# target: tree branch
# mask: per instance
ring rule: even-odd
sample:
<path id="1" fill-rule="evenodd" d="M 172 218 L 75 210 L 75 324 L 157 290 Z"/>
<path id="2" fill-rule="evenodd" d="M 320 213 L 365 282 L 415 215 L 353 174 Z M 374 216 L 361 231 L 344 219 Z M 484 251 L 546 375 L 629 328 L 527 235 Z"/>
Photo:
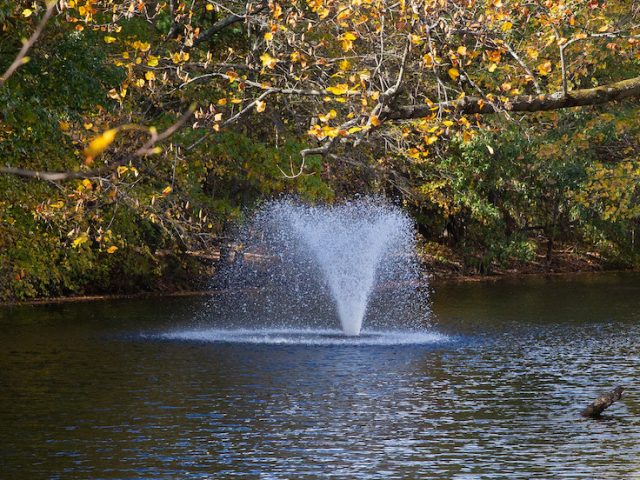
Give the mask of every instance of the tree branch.
<path id="1" fill-rule="evenodd" d="M 19 67 L 25 63 L 24 61 L 28 52 L 33 46 L 38 39 L 44 29 L 52 14 L 57 2 L 53 0 L 50 0 L 47 6 L 46 12 L 31 37 L 24 43 L 18 54 L 12 63 L 0 78 L 0 85 L 4 84 L 13 74 Z"/>
<path id="2" fill-rule="evenodd" d="M 131 157 L 126 155 L 125 158 L 119 162 L 83 172 L 72 172 L 68 171 L 58 172 L 39 171 L 6 166 L 0 168 L 0 173 L 48 181 L 56 182 L 74 179 L 98 177 L 120 165 L 126 163 Z M 174 123 L 164 131 L 160 133 L 152 131 L 151 137 L 144 145 L 134 152 L 132 156 L 137 157 L 141 157 L 151 153 L 155 145 L 173 135 L 178 129 L 182 127 L 191 116 L 195 110 L 195 103 Z"/>
<path id="3" fill-rule="evenodd" d="M 208 40 L 216 34 L 228 27 L 236 23 L 244 21 L 250 16 L 258 13 L 265 9 L 268 5 L 267 1 L 263 0 L 260 5 L 253 9 L 251 9 L 249 5 L 244 15 L 231 14 L 213 24 L 210 28 L 206 30 L 192 42 L 195 46 Z"/>
<path id="4" fill-rule="evenodd" d="M 629 79 L 593 88 L 569 91 L 565 96 L 563 91 L 536 96 L 528 95 L 522 95 L 514 97 L 505 102 L 497 100 L 491 103 L 478 97 L 468 96 L 461 99 L 435 104 L 441 111 L 446 110 L 464 114 L 488 114 L 502 111 L 515 112 L 529 112 L 548 111 L 581 106 L 598 105 L 623 99 L 640 97 L 640 76 Z M 383 113 L 383 120 L 405 120 L 425 117 L 433 113 L 434 106 L 426 105 L 408 105 L 395 107 L 387 110 Z"/>

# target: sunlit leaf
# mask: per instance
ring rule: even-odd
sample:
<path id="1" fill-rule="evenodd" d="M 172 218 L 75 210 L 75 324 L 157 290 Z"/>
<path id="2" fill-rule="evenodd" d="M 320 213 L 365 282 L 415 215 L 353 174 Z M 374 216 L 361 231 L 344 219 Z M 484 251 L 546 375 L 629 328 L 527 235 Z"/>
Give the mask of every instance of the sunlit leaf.
<path id="1" fill-rule="evenodd" d="M 331 86 L 327 88 L 328 89 L 326 90 L 335 95 L 342 95 L 346 94 L 349 90 L 349 88 L 348 84 L 336 84 L 338 85 Z"/>
<path id="2" fill-rule="evenodd" d="M 263 53 L 260 57 L 263 67 L 272 69 L 273 68 L 277 65 L 278 61 L 278 60 L 267 53 Z"/>
<path id="3" fill-rule="evenodd" d="M 118 129 L 109 129 L 104 132 L 100 135 L 91 140 L 87 148 L 83 151 L 84 157 L 92 159 L 101 154 L 114 140 L 118 132 Z"/>
<path id="4" fill-rule="evenodd" d="M 88 234 L 84 232 L 81 234 L 72 241 L 72 247 L 77 248 L 85 243 L 89 240 Z"/>

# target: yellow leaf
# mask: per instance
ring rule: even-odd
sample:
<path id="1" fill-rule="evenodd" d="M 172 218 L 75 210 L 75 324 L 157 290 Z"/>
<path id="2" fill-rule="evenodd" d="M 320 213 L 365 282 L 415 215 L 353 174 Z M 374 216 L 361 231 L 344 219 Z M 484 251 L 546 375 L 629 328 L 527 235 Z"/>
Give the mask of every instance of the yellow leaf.
<path id="1" fill-rule="evenodd" d="M 344 59 L 339 64 L 339 68 L 341 71 L 345 71 L 349 70 L 350 66 L 350 62 L 348 60 Z"/>
<path id="2" fill-rule="evenodd" d="M 127 166 L 122 166 L 122 165 L 117 167 L 117 172 L 118 176 L 121 176 L 126 173 L 129 169 Z"/>
<path id="3" fill-rule="evenodd" d="M 506 22 L 502 24 L 501 30 L 504 32 L 507 32 L 511 30 L 513 26 L 513 25 L 511 22 L 507 21 Z"/>
<path id="4" fill-rule="evenodd" d="M 273 33 L 271 32 L 266 32 L 264 35 L 264 39 L 267 41 L 272 41 L 273 39 Z"/>
<path id="5" fill-rule="evenodd" d="M 162 192 L 162 195 L 165 196 L 169 195 L 172 191 L 172 187 L 171 186 L 167 186 Z"/>
<path id="6" fill-rule="evenodd" d="M 544 76 L 548 75 L 551 71 L 552 67 L 552 65 L 550 61 L 546 61 L 538 66 L 538 69 L 537 67 L 539 73 Z"/>
<path id="7" fill-rule="evenodd" d="M 114 140 L 119 129 L 109 129 L 104 132 L 100 135 L 94 138 L 83 152 L 84 156 L 88 158 L 94 158 L 103 152 Z"/>
<path id="8" fill-rule="evenodd" d="M 176 52 L 169 55 L 171 59 L 174 64 L 178 64 L 189 60 L 190 56 L 188 52 L 184 52 L 180 51 L 182 52 Z"/>
<path id="9" fill-rule="evenodd" d="M 488 70 L 489 72 L 493 73 L 497 68 L 497 64 L 493 63 L 489 65 Z"/>
<path id="10" fill-rule="evenodd" d="M 337 117 L 337 113 L 336 111 L 332 109 L 327 114 L 323 115 L 319 115 L 319 117 L 320 121 L 326 123 L 333 119 Z"/>
<path id="11" fill-rule="evenodd" d="M 381 125 L 381 122 L 378 116 L 374 115 L 373 114 L 370 118 L 370 122 L 372 126 L 377 127 Z"/>
<path id="12" fill-rule="evenodd" d="M 229 82 L 232 83 L 238 79 L 239 75 L 235 72 L 230 70 L 225 73 L 228 78 Z"/>
<path id="13" fill-rule="evenodd" d="M 277 2 L 274 6 L 273 10 L 273 14 L 274 18 L 278 19 L 279 18 L 282 16 L 282 8 Z"/>
<path id="14" fill-rule="evenodd" d="M 60 120 L 59 123 L 59 128 L 64 132 L 69 131 L 71 126 L 69 122 L 62 120 Z"/>
<path id="15" fill-rule="evenodd" d="M 349 88 L 348 89 L 348 84 L 337 84 L 337 85 L 329 87 L 326 90 L 335 95 L 343 95 L 348 92 Z"/>
<path id="16" fill-rule="evenodd" d="M 22 15 L 27 18 L 31 16 L 33 14 L 33 10 L 27 8 L 22 11 Z"/>
<path id="17" fill-rule="evenodd" d="M 148 58 L 147 65 L 151 67 L 154 67 L 158 65 L 159 61 L 159 57 L 151 55 Z"/>
<path id="18" fill-rule="evenodd" d="M 456 80 L 457 80 L 460 75 L 459 71 L 455 68 L 450 68 L 448 71 L 448 73 L 451 79 L 455 81 Z"/>
<path id="19" fill-rule="evenodd" d="M 118 249 L 118 247 L 116 246 L 111 246 L 107 249 L 107 253 L 110 254 L 112 254 L 116 252 Z"/>
<path id="20" fill-rule="evenodd" d="M 81 234 L 73 240 L 72 245 L 75 249 L 76 248 L 85 243 L 89 240 L 88 235 L 84 232 Z"/>
<path id="21" fill-rule="evenodd" d="M 342 48 L 345 52 L 353 48 L 353 41 L 357 39 L 357 36 L 352 32 L 346 32 L 338 37 L 341 43 Z"/>
<path id="22" fill-rule="evenodd" d="M 109 44 L 114 43 L 117 39 L 115 37 L 111 36 L 105 36 L 103 39 L 105 43 Z"/>
<path id="23" fill-rule="evenodd" d="M 63 207 L 64 205 L 63 201 L 58 201 L 58 202 L 51 204 L 50 207 L 55 209 L 59 209 Z"/>
<path id="24" fill-rule="evenodd" d="M 278 60 L 267 53 L 262 54 L 260 57 L 263 67 L 268 68 L 274 68 L 278 62 Z"/>
<path id="25" fill-rule="evenodd" d="M 428 53 L 423 56 L 423 60 L 425 64 L 425 67 L 429 68 L 433 66 L 434 64 L 434 60 L 432 55 Z"/>
<path id="26" fill-rule="evenodd" d="M 259 113 L 264 112 L 266 108 L 266 102 L 259 100 L 257 101 L 256 102 L 256 111 Z"/>
<path id="27" fill-rule="evenodd" d="M 90 190 L 94 187 L 93 186 L 91 181 L 87 179 L 83 179 L 82 182 L 83 187 L 88 190 Z"/>
<path id="28" fill-rule="evenodd" d="M 222 98 L 218 100 L 217 103 L 219 106 L 223 106 L 227 104 L 227 100 L 226 98 Z"/>
<path id="29" fill-rule="evenodd" d="M 457 49 L 457 53 L 462 56 L 464 56 L 467 54 L 467 50 L 465 46 L 459 46 Z"/>
<path id="30" fill-rule="evenodd" d="M 149 50 L 151 46 L 149 42 L 147 42 L 135 41 L 132 45 L 134 49 L 139 50 L 145 52 Z"/>
<path id="31" fill-rule="evenodd" d="M 450 127 L 454 125 L 454 122 L 449 120 L 446 120 L 442 122 L 446 127 Z"/>
<path id="32" fill-rule="evenodd" d="M 152 81 L 156 79 L 154 72 L 150 71 L 146 71 L 144 77 L 145 75 L 145 79 L 149 81 Z"/>

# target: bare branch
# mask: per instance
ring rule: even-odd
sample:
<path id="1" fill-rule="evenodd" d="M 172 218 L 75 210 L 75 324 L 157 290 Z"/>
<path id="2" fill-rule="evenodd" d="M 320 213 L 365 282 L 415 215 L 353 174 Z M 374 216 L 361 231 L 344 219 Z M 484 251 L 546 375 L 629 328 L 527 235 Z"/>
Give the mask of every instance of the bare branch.
<path id="1" fill-rule="evenodd" d="M 532 80 L 536 93 L 540 94 L 541 90 L 538 82 L 535 77 L 535 76 L 528 66 L 515 51 L 507 42 L 501 42 L 507 49 L 510 54 L 519 65 L 524 69 L 527 74 Z"/>
<path id="2" fill-rule="evenodd" d="M 45 14 L 32 35 L 23 45 L 17 56 L 12 63 L 0 78 L 0 85 L 4 84 L 23 63 L 24 65 L 24 61 L 28 52 L 33 46 L 40 36 L 51 16 L 56 5 L 56 0 L 50 0 L 47 4 L 47 8 Z"/>
<path id="3" fill-rule="evenodd" d="M 247 7 L 247 11 L 242 15 L 235 14 L 231 14 L 215 23 L 210 28 L 206 30 L 192 42 L 195 46 L 208 40 L 216 34 L 228 27 L 236 23 L 245 21 L 249 16 L 254 15 L 264 10 L 268 5 L 267 1 L 263 0 L 260 5 L 252 9 L 250 5 Z"/>
<path id="4" fill-rule="evenodd" d="M 0 173 L 9 174 L 23 177 L 56 182 L 74 179 L 99 177 L 130 160 L 131 156 L 125 156 L 125 158 L 119 162 L 83 172 L 72 172 L 68 171 L 58 172 L 38 171 L 6 166 L 0 168 Z M 168 138 L 184 125 L 191 116 L 195 110 L 195 103 L 189 107 L 189 108 L 177 121 L 161 133 L 152 132 L 151 137 L 146 143 L 132 154 L 132 156 L 141 157 L 153 153 L 153 147 L 158 143 Z"/>
<path id="5" fill-rule="evenodd" d="M 153 131 L 150 139 L 139 149 L 135 153 L 136 156 L 143 156 L 151 153 L 154 146 L 159 142 L 163 141 L 172 135 L 184 125 L 194 112 L 196 108 L 196 104 L 194 103 L 187 109 L 177 121 L 161 133 L 159 135 L 157 132 Z"/>

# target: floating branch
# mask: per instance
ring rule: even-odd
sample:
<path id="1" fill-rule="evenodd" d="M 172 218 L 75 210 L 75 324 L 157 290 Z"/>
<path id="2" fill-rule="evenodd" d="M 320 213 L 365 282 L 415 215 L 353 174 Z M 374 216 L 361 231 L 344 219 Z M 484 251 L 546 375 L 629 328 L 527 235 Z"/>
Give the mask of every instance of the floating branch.
<path id="1" fill-rule="evenodd" d="M 622 386 L 617 386 L 611 391 L 599 397 L 595 400 L 587 407 L 582 411 L 581 415 L 586 418 L 599 418 L 603 411 L 622 398 L 622 396 L 624 389 Z"/>

